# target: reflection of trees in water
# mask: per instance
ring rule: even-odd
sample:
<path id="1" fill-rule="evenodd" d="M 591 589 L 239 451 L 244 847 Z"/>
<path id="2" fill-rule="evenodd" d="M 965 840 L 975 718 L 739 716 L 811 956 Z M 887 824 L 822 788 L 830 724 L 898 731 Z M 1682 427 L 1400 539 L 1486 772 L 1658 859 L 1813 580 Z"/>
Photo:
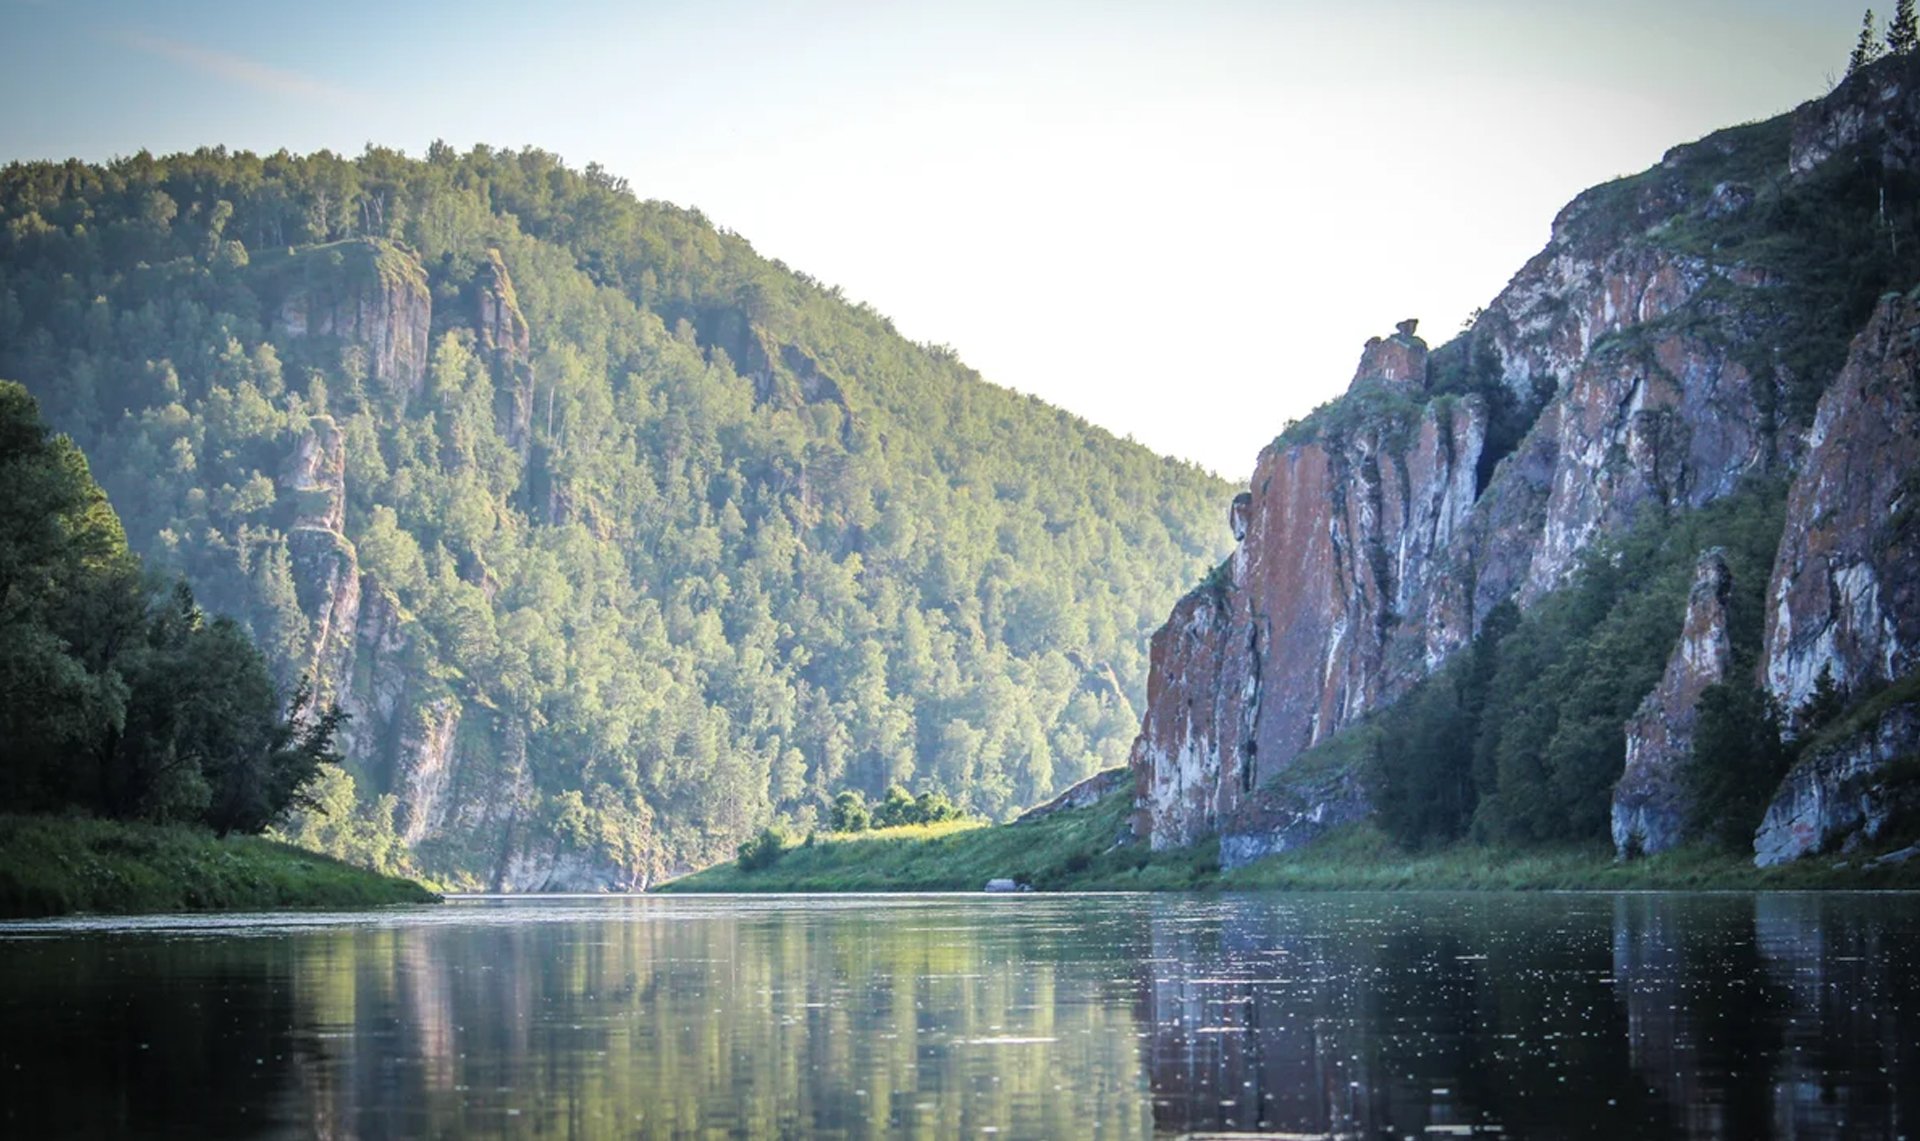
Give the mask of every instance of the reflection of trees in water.
<path id="1" fill-rule="evenodd" d="M 1333 896 L 1230 899 L 1029 899 L 1009 911 L 962 902 L 819 908 L 650 901 L 521 908 L 519 920 L 368 926 L 243 938 L 92 937 L 0 942 L 0 1136 L 155 1134 L 220 1138 L 288 1132 L 337 1138 L 415 1135 L 604 1136 L 707 1134 L 959 1135 L 997 1126 L 1008 1135 L 1080 1136 L 1240 1130 L 1420 1134 L 1430 1125 L 1500 1125 L 1509 1136 L 1894 1137 L 1919 1122 L 1920 905 L 1901 897 L 1595 896 L 1529 897 Z"/>
<path id="2" fill-rule="evenodd" d="M 1409 896 L 1230 903 L 1215 911 L 1174 912 L 1156 918 L 1139 1015 L 1154 1028 L 1148 1058 L 1157 1128 L 1165 1132 L 1249 1130 L 1415 1134 L 1430 1126 L 1494 1126 L 1520 1136 L 1894 1137 L 1920 1119 L 1909 1051 L 1920 1015 L 1913 951 L 1888 945 L 1889 933 L 1913 930 L 1913 903 L 1877 910 L 1858 901 L 1797 897 L 1419 897 Z"/>
<path id="3" fill-rule="evenodd" d="M 1770 990 L 1783 995 L 1787 1016 L 1782 1027 L 1771 1093 L 1775 1131 L 1782 1136 L 1914 1137 L 1920 1128 L 1920 982 L 1914 924 L 1897 922 L 1899 914 L 1911 915 L 1912 902 L 1893 896 L 1780 896 L 1756 900 L 1755 943 Z"/>
<path id="4" fill-rule="evenodd" d="M 1142 1136 L 1150 1130 L 1124 973 L 1112 941 L 930 910 L 920 923 L 891 916 L 824 916 L 797 909 L 680 920 L 399 929 L 303 942 L 297 974 L 308 1040 L 326 1057 L 306 1088 L 329 1100 L 313 1116 L 338 1123 L 337 1136 L 475 1132 L 577 1136 L 728 1134 L 957 1135 L 992 1126 L 1020 1135 Z"/>
<path id="5" fill-rule="evenodd" d="M 297 1088 L 296 1059 L 283 1034 L 300 1017 L 298 1000 L 287 983 L 288 948 L 271 940 L 172 942 L 143 939 L 29 941 L 0 943 L 0 1137 L 165 1135 L 216 1138 L 257 1136 L 277 1121 L 303 1120 L 289 1103 Z"/>

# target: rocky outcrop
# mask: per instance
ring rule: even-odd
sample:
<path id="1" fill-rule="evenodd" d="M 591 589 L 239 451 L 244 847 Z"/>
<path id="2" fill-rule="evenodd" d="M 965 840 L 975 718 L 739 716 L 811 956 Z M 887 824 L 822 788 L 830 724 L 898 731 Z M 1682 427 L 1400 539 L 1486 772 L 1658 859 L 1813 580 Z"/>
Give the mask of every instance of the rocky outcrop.
<path id="1" fill-rule="evenodd" d="M 416 703 L 402 724 L 394 756 L 394 790 L 398 800 L 396 826 L 402 839 L 409 845 L 418 845 L 421 841 L 444 830 L 450 806 L 448 797 L 454 776 L 455 746 L 461 713 L 459 703 L 448 694 Z"/>
<path id="2" fill-rule="evenodd" d="M 291 284 L 284 288 L 275 316 L 275 329 L 288 338 L 334 338 L 363 355 L 367 374 L 401 399 L 417 394 L 426 372 L 432 303 L 424 269 L 408 249 L 384 240 L 366 239 L 310 248 L 292 255 Z"/>
<path id="3" fill-rule="evenodd" d="M 1442 599 L 1448 550 L 1473 504 L 1476 466 L 1485 435 L 1485 412 L 1476 401 L 1435 401 L 1401 419 L 1376 420 L 1301 443 L 1278 442 L 1262 454 L 1246 501 L 1236 500 L 1229 514 L 1242 543 L 1210 582 L 1179 602 L 1169 623 L 1153 637 L 1147 712 L 1130 761 L 1136 780 L 1136 832 L 1158 848 L 1188 844 L 1216 831 L 1262 783 L 1307 749 L 1401 690 L 1471 634 L 1471 617 Z"/>
<path id="4" fill-rule="evenodd" d="M 1701 507 L 1736 490 L 1748 475 L 1772 468 L 1778 456 L 1759 409 L 1773 397 L 1731 353 L 1726 339 L 1702 332 L 1657 331 L 1604 345 L 1579 366 L 1562 392 L 1547 405 L 1524 447 L 1534 453 L 1500 473 L 1504 480 L 1475 521 L 1484 540 L 1475 553 L 1477 613 L 1513 596 L 1524 607 L 1563 583 L 1594 538 L 1626 529 L 1648 510 Z"/>
<path id="5" fill-rule="evenodd" d="M 525 458 L 530 448 L 533 413 L 533 382 L 531 362 L 531 330 L 520 307 L 509 272 L 498 250 L 489 248 L 473 282 L 474 324 L 478 346 L 492 363 L 498 385 L 499 421 L 505 441 Z"/>
<path id="6" fill-rule="evenodd" d="M 1404 693 L 1469 642 L 1490 613 L 1509 600 L 1525 608 L 1565 584 L 1587 549 L 1651 514 L 1699 508 L 1799 459 L 1800 442 L 1774 422 L 1789 367 L 1778 353 L 1755 351 L 1781 334 L 1776 275 L 1658 237 L 1678 224 L 1743 214 L 1755 199 L 1751 187 L 1702 173 L 1777 147 L 1784 166 L 1787 133 L 1781 123 L 1723 133 L 1671 151 L 1655 169 L 1584 193 L 1557 216 L 1550 241 L 1479 315 L 1464 343 L 1428 354 L 1410 325 L 1368 344 L 1347 397 L 1262 452 L 1248 493 L 1230 511 L 1238 549 L 1210 587 L 1183 600 L 1154 642 L 1148 706 L 1134 750 L 1138 833 L 1163 848 L 1217 833 L 1247 854 L 1293 846 L 1323 825 L 1367 811 L 1356 787 L 1326 784 L 1321 795 L 1257 795 L 1308 750 Z M 1689 697 L 1707 682 L 1681 669 L 1652 701 L 1619 819 L 1627 834 L 1657 845 L 1674 832 L 1679 808 L 1662 774 L 1684 750 Z M 1487 455 L 1487 412 L 1446 392 L 1499 389 L 1511 408 L 1538 411 L 1520 438 L 1499 441 L 1505 455 Z"/>
<path id="7" fill-rule="evenodd" d="M 493 885 L 494 891 L 511 893 L 532 892 L 597 893 L 644 891 L 649 885 L 645 880 L 632 878 L 605 860 L 551 840 L 541 840 L 532 846 L 511 851 L 503 862 Z"/>
<path id="8" fill-rule="evenodd" d="M 1044 819 L 1059 813 L 1091 807 L 1120 791 L 1128 785 L 1129 770 L 1122 766 L 1098 772 L 1073 785 L 1053 798 L 1024 812 L 1014 822 L 1023 823 Z"/>
<path id="9" fill-rule="evenodd" d="M 1766 686 L 1790 713 L 1810 698 L 1823 669 L 1844 692 L 1860 693 L 1902 677 L 1920 664 L 1920 499 L 1920 297 L 1884 298 L 1865 330 L 1854 340 L 1845 369 L 1821 399 L 1808 440 L 1808 452 L 1789 494 L 1782 542 L 1769 585 L 1765 643 Z"/>
<path id="10" fill-rule="evenodd" d="M 1416 335 L 1418 321 L 1410 319 L 1398 323 L 1394 335 L 1384 338 L 1371 338 L 1366 342 L 1352 384 L 1357 385 L 1372 381 L 1423 389 L 1427 386 L 1428 345 Z"/>
<path id="11" fill-rule="evenodd" d="M 523 362 L 529 359 L 531 351 L 530 328 L 522 312 L 510 276 L 498 250 L 490 247 L 475 276 L 474 287 L 475 306 L 474 325 L 479 345 L 486 352 L 499 355 L 507 360 Z"/>
<path id="12" fill-rule="evenodd" d="M 1892 57 L 1850 74 L 1827 98 L 1807 104 L 1794 114 L 1788 169 L 1795 175 L 1805 175 L 1840 152 L 1865 144 L 1888 169 L 1911 170 L 1920 158 L 1920 65 L 1910 55 Z"/>
<path id="13" fill-rule="evenodd" d="M 1704 552 L 1697 565 L 1680 638 L 1655 689 L 1648 694 L 1626 725 L 1626 761 L 1624 773 L 1614 792 L 1611 810 L 1611 832 L 1617 855 L 1652 854 L 1674 847 L 1684 839 L 1688 813 L 1683 774 L 1691 753 L 1696 704 L 1705 689 L 1726 679 L 1732 654 L 1727 609 L 1733 579 L 1721 549 Z"/>
<path id="14" fill-rule="evenodd" d="M 1220 823 L 1220 863 L 1223 869 L 1235 869 L 1270 855 L 1296 850 L 1309 845 L 1334 828 L 1364 820 L 1372 814 L 1372 806 L 1357 770 L 1337 765 L 1296 765 L 1255 788 Z"/>
<path id="15" fill-rule="evenodd" d="M 343 436 L 330 416 L 315 416 L 298 439 L 293 454 L 281 478 L 281 489 L 292 502 L 293 520 L 287 534 L 287 551 L 297 600 L 308 622 L 308 641 L 297 671 L 311 680 L 314 701 L 338 701 L 341 682 L 349 676 L 361 603 L 360 573 L 355 550 L 343 534 L 345 489 L 345 453 Z"/>
<path id="16" fill-rule="evenodd" d="M 1920 653 L 1920 445 L 1920 295 L 1885 297 L 1851 348 L 1847 365 L 1818 405 L 1803 465 L 1789 493 L 1782 541 L 1769 584 L 1764 666 L 1765 684 L 1793 723 L 1826 674 L 1842 692 L 1863 696 L 1893 686 L 1910 689 Z M 1894 780 L 1920 751 L 1920 718 L 1913 705 L 1896 703 L 1846 739 L 1824 745 L 1795 765 L 1776 794 L 1755 837 L 1756 862 L 1764 866 L 1813 852 L 1876 838 L 1904 804 L 1913 773 Z"/>
<path id="17" fill-rule="evenodd" d="M 1823 851 L 1846 851 L 1880 838 L 1890 823 L 1920 811 L 1920 758 L 1916 758 L 1916 742 L 1920 742 L 1920 702 L 1907 702 L 1890 708 L 1865 729 L 1836 744 L 1818 749 L 1790 770 L 1767 809 L 1754 840 L 1755 864 L 1764 868 Z"/>

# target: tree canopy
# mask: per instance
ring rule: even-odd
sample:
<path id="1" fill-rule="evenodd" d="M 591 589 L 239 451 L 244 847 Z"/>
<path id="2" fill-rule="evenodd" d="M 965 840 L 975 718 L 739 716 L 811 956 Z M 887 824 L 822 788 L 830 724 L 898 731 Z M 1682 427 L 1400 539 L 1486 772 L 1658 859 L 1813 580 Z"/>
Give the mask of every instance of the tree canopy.
<path id="1" fill-rule="evenodd" d="M 329 760 L 340 713 L 314 709 L 304 689 L 291 695 L 288 718 L 262 655 L 234 620 L 203 615 L 185 583 L 157 590 L 126 546 L 120 523 L 71 440 L 48 433 L 29 394 L 18 384 L 0 381 L 0 810 L 40 812 L 80 809 L 108 818 L 204 824 L 223 833 L 261 831 L 295 803 Z"/>
<path id="2" fill-rule="evenodd" d="M 1145 686 L 1147 638 L 1175 597 L 1227 551 L 1224 482 L 984 380 L 944 348 L 908 342 L 875 310 L 759 254 L 694 211 L 639 199 L 601 169 L 571 170 L 549 153 L 433 146 L 422 160 L 374 147 L 357 157 L 208 151 L 113 161 L 15 164 L 0 172 L 0 370 L 25 380 L 55 424 L 94 456 L 133 545 L 258 640 L 283 688 L 312 668 L 318 694 L 370 712 L 345 730 L 354 825 L 310 834 L 373 863 L 405 831 L 427 784 L 409 785 L 400 738 L 445 735 L 456 761 L 445 796 L 501 812 L 444 812 L 412 835 L 424 866 L 452 882 L 482 875 L 503 848 L 500 818 L 642 872 L 713 861 L 773 821 L 811 829 L 842 789 L 877 798 L 891 785 L 946 794 L 967 811 L 999 817 L 1125 758 Z M 313 649 L 330 634 L 325 582 L 348 561 L 360 576 L 360 613 L 386 615 L 390 657 L 331 671 Z M 289 464 L 312 433 L 339 434 L 343 468 L 338 540 L 314 538 L 329 493 L 289 480 Z M 409 321 L 430 309 L 416 360 Z"/>

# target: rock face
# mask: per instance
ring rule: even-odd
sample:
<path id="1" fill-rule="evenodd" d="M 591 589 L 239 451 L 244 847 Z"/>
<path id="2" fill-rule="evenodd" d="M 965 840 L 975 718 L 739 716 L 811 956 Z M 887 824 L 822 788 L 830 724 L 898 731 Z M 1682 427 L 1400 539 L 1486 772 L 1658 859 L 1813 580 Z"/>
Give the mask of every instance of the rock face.
<path id="1" fill-rule="evenodd" d="M 539 802 L 527 765 L 524 732 L 483 707 L 470 708 L 458 693 L 418 668 L 421 632 L 390 590 L 359 565 L 355 546 L 345 533 L 348 459 L 345 437 L 330 416 L 316 416 L 295 442 L 279 482 L 292 516 L 286 539 L 296 594 L 311 633 L 301 670 L 312 678 L 314 701 L 338 703 L 349 716 L 339 739 L 344 754 L 371 794 L 392 794 L 397 835 L 420 852 L 485 849 L 485 856 L 457 863 L 492 867 L 481 884 L 499 890 L 609 890 L 632 879 L 619 869 L 513 826 Z M 344 291 L 295 290 L 280 309 L 285 332 L 293 337 L 334 335 L 365 351 L 374 377 L 397 382 L 402 400 L 424 373 L 428 310 L 424 282 L 379 260 L 408 254 L 368 242 L 371 278 L 346 259 Z M 497 252 L 476 276 L 473 335 L 503 383 L 500 419 L 510 442 L 525 450 L 531 435 L 530 333 Z"/>
<path id="2" fill-rule="evenodd" d="M 1274 446 L 1263 452 L 1244 508 L 1236 499 L 1231 520 L 1245 538 L 1213 581 L 1184 598 L 1152 643 L 1148 709 L 1131 757 L 1137 788 L 1136 832 L 1158 848 L 1188 844 L 1220 829 L 1264 781 L 1310 747 L 1423 675 L 1432 646 L 1450 647 L 1471 637 L 1466 617 L 1434 600 L 1444 582 L 1445 552 L 1467 521 L 1485 429 L 1484 410 L 1474 401 L 1429 403 L 1408 422 L 1371 423 L 1341 438 Z"/>
<path id="3" fill-rule="evenodd" d="M 1895 706 L 1865 729 L 1836 745 L 1819 750 L 1793 767 L 1770 803 L 1754 838 L 1755 864 L 1763 868 L 1832 849 L 1848 851 L 1862 842 L 1878 839 L 1887 825 L 1899 816 L 1920 810 L 1920 800 L 1910 771 L 1900 780 L 1897 768 L 1903 761 L 1911 769 L 1916 743 L 1920 741 L 1920 701 Z"/>
<path id="4" fill-rule="evenodd" d="M 508 270 L 497 249 L 490 249 L 473 282 L 474 324 L 478 346 L 490 359 L 499 382 L 497 414 L 507 443 L 525 457 L 530 449 L 533 414 L 533 388 L 530 328 L 521 310 Z"/>
<path id="5" fill-rule="evenodd" d="M 1759 408 L 1773 395 L 1730 355 L 1729 342 L 1710 333 L 1659 332 L 1609 344 L 1588 355 L 1543 412 L 1518 454 L 1502 467 L 1475 519 L 1476 614 L 1512 596 L 1524 607 L 1563 583 L 1592 540 L 1628 527 L 1647 510 L 1702 506 L 1736 490 L 1748 475 L 1769 469 L 1780 459 Z"/>
<path id="6" fill-rule="evenodd" d="M 1683 773 L 1691 752 L 1696 703 L 1704 689 L 1727 678 L 1731 656 L 1727 606 L 1733 581 L 1722 550 L 1705 551 L 1696 568 L 1681 636 L 1657 687 L 1647 695 L 1626 726 L 1626 762 L 1624 774 L 1615 790 L 1611 810 L 1611 834 L 1618 855 L 1651 854 L 1670 849 L 1683 839 L 1687 812 Z"/>
<path id="7" fill-rule="evenodd" d="M 1915 378 L 1920 369 L 1920 299 L 1895 296 L 1883 300 L 1865 330 L 1854 341 L 1847 366 L 1821 400 L 1808 439 L 1808 454 L 1789 494 L 1786 525 L 1770 584 L 1765 644 L 1767 687 L 1788 711 L 1807 701 L 1823 668 L 1844 691 L 1857 692 L 1896 680 L 1920 665 L 1920 531 L 1912 524 L 1920 503 L 1913 474 L 1920 465 L 1920 412 Z"/>
<path id="8" fill-rule="evenodd" d="M 1920 665 L 1920 528 L 1915 528 L 1916 473 L 1920 471 L 1920 390 L 1920 298 L 1896 295 L 1883 299 L 1865 330 L 1854 340 L 1846 368 L 1819 402 L 1804 464 L 1790 491 L 1782 542 L 1769 584 L 1764 666 L 1766 687 L 1790 714 L 1809 700 L 1823 671 L 1845 692 L 1862 695 L 1908 679 Z M 1840 844 L 1875 838 L 1900 805 L 1900 783 L 1887 780 L 1888 770 L 1920 751 L 1920 717 L 1909 703 L 1896 704 L 1850 738 L 1822 748 L 1789 772 L 1755 836 L 1756 862 L 1764 866 Z"/>
<path id="9" fill-rule="evenodd" d="M 294 338 L 333 337 L 363 354 L 369 376 L 400 396 L 416 395 L 426 374 L 432 300 L 423 268 L 411 252 L 384 240 L 364 239 L 301 252 L 299 259 L 309 272 L 287 290 L 277 310 L 275 326 L 283 335 Z"/>
<path id="10" fill-rule="evenodd" d="M 1892 169 L 1913 169 L 1920 152 L 1920 65 L 1898 56 L 1875 67 L 1862 69 L 1847 77 L 1828 98 L 1806 105 L 1794 115 L 1789 170 L 1795 174 L 1807 173 L 1839 152 L 1865 141 L 1873 146 L 1882 165 Z"/>
<path id="11" fill-rule="evenodd" d="M 1098 772 L 1075 784 L 1048 801 L 1021 814 L 1014 822 L 1022 823 L 1043 819 L 1059 813 L 1090 807 L 1119 791 L 1126 784 L 1129 773 L 1126 768 L 1117 767 Z"/>
<path id="12" fill-rule="evenodd" d="M 1356 385 L 1372 380 L 1418 388 L 1426 388 L 1428 345 L 1416 335 L 1417 321 L 1410 319 L 1399 323 L 1392 337 L 1370 339 L 1366 343 L 1352 383 Z"/>
<path id="13" fill-rule="evenodd" d="M 337 700 L 336 682 L 350 671 L 361 602 L 360 579 L 356 553 L 343 534 L 345 487 L 345 453 L 343 436 L 330 416 L 316 416 L 301 436 L 280 483 L 294 503 L 294 519 L 286 541 L 298 600 L 308 621 L 309 636 L 304 670 L 315 682 L 313 698 L 320 701 Z"/>
<path id="14" fill-rule="evenodd" d="M 1828 395 L 1806 440 L 1776 425 L 1782 392 L 1825 382 L 1791 374 L 1776 271 L 1712 256 L 1668 234 L 1748 213 L 1757 192 L 1719 172 L 1767 165 L 1805 180 L 1836 155 L 1866 152 L 1893 168 L 1911 168 L 1920 149 L 1920 63 L 1902 59 L 1868 69 L 1786 120 L 1733 130 L 1673 150 L 1651 171 L 1585 192 L 1557 216 L 1549 242 L 1484 310 L 1461 341 L 1430 353 L 1409 324 L 1367 344 L 1348 395 L 1268 447 L 1229 517 L 1239 548 L 1212 581 L 1180 602 L 1153 643 L 1147 708 L 1133 751 L 1137 834 L 1161 848 L 1220 834 L 1224 859 L 1248 858 L 1308 841 L 1328 824 L 1367 813 L 1358 785 L 1289 770 L 1310 748 L 1401 695 L 1471 641 L 1490 612 L 1509 600 L 1525 609 L 1566 582 L 1587 549 L 1650 514 L 1698 508 L 1736 492 L 1754 476 L 1800 470 L 1768 619 L 1767 684 L 1789 706 L 1803 700 L 1823 662 L 1845 686 L 1888 683 L 1910 672 L 1920 628 L 1920 555 L 1905 523 L 1920 501 L 1904 497 L 1916 459 L 1914 413 L 1897 378 L 1914 375 L 1914 315 L 1908 303 L 1890 304 L 1862 337 L 1877 365 L 1854 364 Z M 1681 815 L 1675 764 L 1689 752 L 1693 700 L 1728 669 L 1721 567 L 1704 566 L 1680 649 L 1632 727 L 1633 754 L 1613 815 L 1617 842 L 1654 850 L 1672 843 Z M 1459 391 L 1492 392 L 1532 416 L 1519 436 L 1489 442 L 1489 411 Z"/>

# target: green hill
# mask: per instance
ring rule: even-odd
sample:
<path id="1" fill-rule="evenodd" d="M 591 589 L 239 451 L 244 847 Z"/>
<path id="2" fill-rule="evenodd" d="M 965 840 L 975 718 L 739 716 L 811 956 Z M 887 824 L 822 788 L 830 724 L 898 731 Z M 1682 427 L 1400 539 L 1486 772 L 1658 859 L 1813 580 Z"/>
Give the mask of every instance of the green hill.
<path id="1" fill-rule="evenodd" d="M 638 199 L 598 167 L 575 172 L 543 152 L 433 149 L 421 160 L 374 148 L 357 158 L 225 152 L 8 167 L 0 173 L 0 375 L 21 381 L 91 458 L 137 552 L 187 578 L 206 607 L 237 617 L 290 689 L 303 673 L 347 711 L 347 767 L 321 793 L 346 811 L 291 826 L 304 843 L 392 870 L 420 870 L 450 884 L 526 889 L 626 885 L 712 861 L 773 820 L 803 832 L 839 790 L 935 789 L 996 818 L 1125 758 L 1144 698 L 1146 637 L 1174 598 L 1227 550 L 1223 482 L 982 380 L 945 348 L 909 343 L 874 309 L 764 257 L 696 212 Z"/>

